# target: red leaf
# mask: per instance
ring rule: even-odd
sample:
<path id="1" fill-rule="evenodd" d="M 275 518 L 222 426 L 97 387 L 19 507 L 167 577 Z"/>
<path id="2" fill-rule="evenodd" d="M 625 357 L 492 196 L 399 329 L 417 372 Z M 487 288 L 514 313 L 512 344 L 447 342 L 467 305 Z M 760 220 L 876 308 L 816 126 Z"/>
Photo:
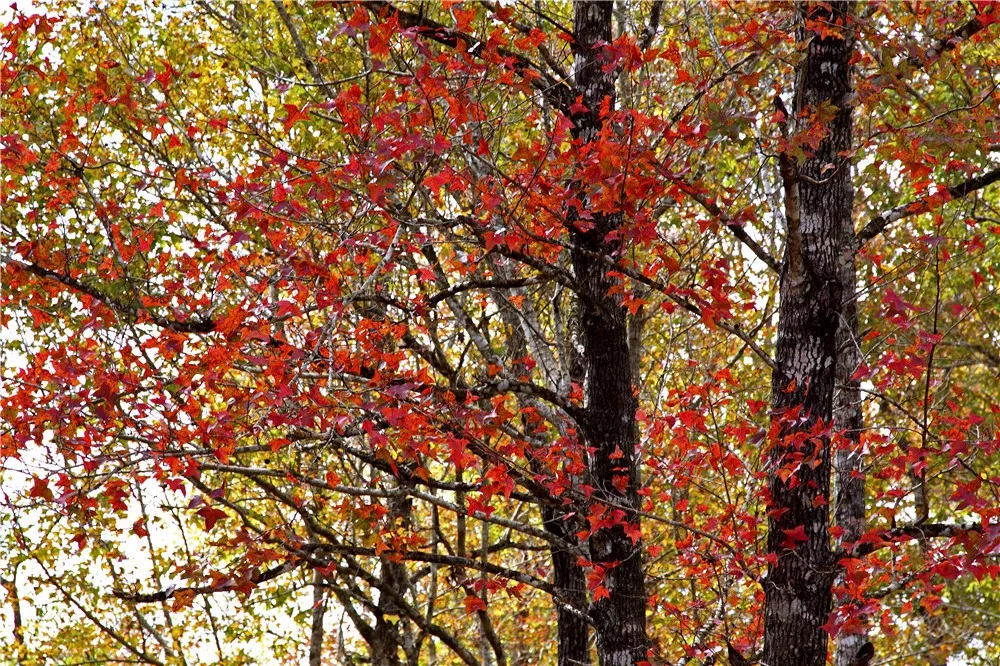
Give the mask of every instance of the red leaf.
<path id="1" fill-rule="evenodd" d="M 284 438 L 278 438 L 271 441 L 269 445 L 273 453 L 283 448 L 291 445 L 291 443 L 288 439 Z"/>
<path id="2" fill-rule="evenodd" d="M 162 72 L 155 75 L 155 79 L 160 85 L 164 93 L 168 89 L 170 80 L 174 75 L 174 71 L 169 62 L 163 60 L 164 69 Z"/>
<path id="3" fill-rule="evenodd" d="M 799 543 L 808 541 L 804 526 L 801 525 L 789 530 L 780 530 L 786 537 L 781 544 L 783 548 L 792 549 L 796 548 Z"/>
<path id="4" fill-rule="evenodd" d="M 467 614 L 470 614 L 477 611 L 483 611 L 487 610 L 487 603 L 481 598 L 474 595 L 468 595 L 464 600 L 465 609 Z"/>
<path id="5" fill-rule="evenodd" d="M 640 526 L 635 523 L 625 523 L 623 526 L 625 533 L 630 539 L 633 545 L 637 544 L 642 538 L 642 534 Z"/>
<path id="6" fill-rule="evenodd" d="M 299 121 L 308 118 L 308 108 L 305 106 L 300 109 L 297 105 L 291 104 L 283 104 L 284 107 L 287 113 L 287 116 L 284 122 L 284 128 L 286 133 Z"/>
<path id="7" fill-rule="evenodd" d="M 205 522 L 205 531 L 211 531 L 214 527 L 218 521 L 228 518 L 227 514 L 223 511 L 210 506 L 205 506 L 196 513 L 203 518 Z"/>
<path id="8" fill-rule="evenodd" d="M 33 484 L 29 496 L 35 498 L 40 498 L 50 502 L 55 498 L 48 486 L 48 481 L 45 479 L 34 477 L 33 480 Z"/>

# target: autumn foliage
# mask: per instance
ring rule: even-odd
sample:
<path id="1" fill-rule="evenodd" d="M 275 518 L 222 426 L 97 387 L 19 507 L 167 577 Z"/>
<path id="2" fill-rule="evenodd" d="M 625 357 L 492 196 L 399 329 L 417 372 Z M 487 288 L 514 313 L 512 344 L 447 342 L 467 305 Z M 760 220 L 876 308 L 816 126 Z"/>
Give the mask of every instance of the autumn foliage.
<path id="1" fill-rule="evenodd" d="M 999 10 L 991 3 L 338 2 L 115 2 L 91 7 L 68 1 L 10 14 L 2 30 L 0 388 L 0 576 L 7 592 L 0 649 L 12 664 L 124 663 L 492 664 L 866 664 L 875 661 L 988 664 L 999 658 L 1000 568 L 1000 273 Z"/>

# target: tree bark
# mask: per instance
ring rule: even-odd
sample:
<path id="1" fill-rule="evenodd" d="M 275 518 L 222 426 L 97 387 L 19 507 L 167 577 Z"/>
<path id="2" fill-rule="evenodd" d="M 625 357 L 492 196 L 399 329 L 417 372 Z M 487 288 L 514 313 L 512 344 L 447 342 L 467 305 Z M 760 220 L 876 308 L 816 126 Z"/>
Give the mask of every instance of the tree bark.
<path id="1" fill-rule="evenodd" d="M 834 523 L 843 530 L 837 540 L 838 548 L 843 548 L 844 544 L 857 542 L 864 532 L 866 521 L 865 496 L 865 480 L 860 474 L 862 467 L 860 437 L 864 426 L 860 385 L 860 380 L 853 377 L 861 363 L 861 355 L 856 292 L 856 267 L 854 255 L 850 252 L 841 264 L 841 280 L 844 290 L 843 309 L 837 336 L 837 384 L 834 397 L 834 428 L 842 437 L 841 444 L 834 454 Z M 836 639 L 835 666 L 853 666 L 860 650 L 868 641 L 866 632 L 839 634 Z M 849 225 L 843 233 L 853 235 L 853 225 Z M 849 235 L 844 242 L 849 246 L 852 240 Z"/>
<path id="2" fill-rule="evenodd" d="M 371 662 L 372 666 L 401 666 L 402 662 L 400 651 L 407 653 L 412 650 L 412 641 L 408 635 L 408 621 L 396 600 L 406 597 L 409 585 L 409 575 L 404 564 L 400 562 L 394 562 L 389 556 L 384 556 L 379 559 L 380 565 L 379 588 L 382 593 L 376 606 L 375 622 L 371 638 L 368 642 Z M 406 495 L 389 499 L 390 514 L 403 525 L 410 526 L 412 500 Z M 404 478 L 399 479 L 399 484 L 404 487 L 409 484 L 405 477 L 409 470 L 405 470 Z"/>
<path id="3" fill-rule="evenodd" d="M 559 605 L 557 609 L 557 627 L 558 641 L 557 662 L 558 666 L 590 666 L 589 633 L 589 625 L 581 614 Z M 553 579 L 556 586 L 565 597 L 579 608 L 585 608 L 587 604 L 587 591 L 585 573 L 574 554 L 552 548 L 551 552 L 554 574 Z M 563 511 L 548 507 L 543 510 L 546 529 L 551 533 L 573 543 L 577 537 L 566 526 L 575 524 L 566 521 Z"/>
<path id="4" fill-rule="evenodd" d="M 837 334 L 844 291 L 841 272 L 845 233 L 852 220 L 853 194 L 848 154 L 851 146 L 850 63 L 852 48 L 851 3 L 835 3 L 831 5 L 809 4 L 802 8 L 804 26 L 798 35 L 806 54 L 798 69 L 794 118 L 812 122 L 809 113 L 825 103 L 834 105 L 836 113 L 826 125 L 826 136 L 815 153 L 796 166 L 783 159 L 788 229 L 781 278 L 776 364 L 772 377 L 772 432 L 776 435 L 769 452 L 769 527 L 767 544 L 771 564 L 765 580 L 765 632 L 763 662 L 771 666 L 825 666 L 829 637 L 824 628 L 831 605 L 836 568 L 829 541 L 830 449 L 834 389 L 837 372 Z"/>
<path id="5" fill-rule="evenodd" d="M 609 291 L 614 284 L 600 256 L 618 257 L 622 248 L 619 240 L 609 240 L 607 236 L 621 225 L 621 214 L 584 215 L 571 206 L 566 210 L 573 243 L 572 262 L 581 297 L 581 329 L 586 371 L 585 390 L 586 409 L 585 438 L 591 450 L 590 469 L 595 499 L 622 509 L 622 521 L 638 527 L 637 459 L 635 429 L 636 400 L 633 392 L 625 309 Z M 591 560 L 606 573 L 602 583 L 610 595 L 593 603 L 592 608 L 600 666 L 628 666 L 646 659 L 647 645 L 645 612 L 646 604 L 641 542 L 633 543 L 621 524 L 593 532 L 588 543 Z M 602 127 L 601 107 L 615 108 L 615 71 L 605 71 L 601 57 L 603 44 L 612 43 L 612 2 L 574 1 L 575 61 L 573 75 L 587 110 L 573 114 L 574 136 L 586 143 L 596 140 Z M 582 185 L 579 199 L 586 201 Z"/>
<path id="6" fill-rule="evenodd" d="M 324 622 L 326 606 L 324 591 L 322 585 L 324 577 L 319 571 L 313 571 L 313 601 L 308 660 L 309 666 L 322 666 L 322 661 L 324 637 Z"/>

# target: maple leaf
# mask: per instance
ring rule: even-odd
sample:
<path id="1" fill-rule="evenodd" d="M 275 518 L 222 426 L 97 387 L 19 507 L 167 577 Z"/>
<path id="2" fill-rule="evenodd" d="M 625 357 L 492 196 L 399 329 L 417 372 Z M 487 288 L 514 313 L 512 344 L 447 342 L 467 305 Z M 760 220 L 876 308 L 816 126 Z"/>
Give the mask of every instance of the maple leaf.
<path id="1" fill-rule="evenodd" d="M 175 591 L 172 596 L 171 609 L 172 611 L 177 612 L 185 609 L 191 606 L 196 595 L 195 591 L 187 589 Z"/>
<path id="2" fill-rule="evenodd" d="M 228 516 L 225 512 L 219 509 L 207 505 L 195 512 L 204 519 L 204 527 L 205 531 L 211 531 L 218 522 L 227 518 Z"/>
<path id="3" fill-rule="evenodd" d="M 471 614 L 480 611 L 486 611 L 488 607 L 485 601 L 481 597 L 469 594 L 463 600 L 466 614 Z"/>
<path id="4" fill-rule="evenodd" d="M 133 523 L 132 530 L 134 534 L 140 537 L 146 537 L 149 533 L 145 526 L 145 518 L 140 518 Z"/>
<path id="5" fill-rule="evenodd" d="M 638 523 L 630 522 L 623 525 L 625 533 L 634 545 L 638 544 L 642 539 L 642 534 L 641 527 Z M 652 547 L 650 551 L 652 555 Z"/>
<path id="6" fill-rule="evenodd" d="M 296 123 L 302 120 L 308 119 L 309 115 L 308 109 L 308 105 L 304 105 L 302 108 L 294 104 L 287 103 L 283 105 L 286 111 L 286 117 L 284 121 L 284 129 L 287 134 Z"/>
<path id="7" fill-rule="evenodd" d="M 32 486 L 29 492 L 30 497 L 43 499 L 50 502 L 54 500 L 54 496 L 48 485 L 48 480 L 35 476 L 32 481 Z"/>
<path id="8" fill-rule="evenodd" d="M 809 539 L 804 526 L 800 525 L 791 529 L 782 529 L 781 531 L 785 537 L 781 543 L 781 547 L 789 550 L 793 550 L 801 543 L 807 542 Z"/>

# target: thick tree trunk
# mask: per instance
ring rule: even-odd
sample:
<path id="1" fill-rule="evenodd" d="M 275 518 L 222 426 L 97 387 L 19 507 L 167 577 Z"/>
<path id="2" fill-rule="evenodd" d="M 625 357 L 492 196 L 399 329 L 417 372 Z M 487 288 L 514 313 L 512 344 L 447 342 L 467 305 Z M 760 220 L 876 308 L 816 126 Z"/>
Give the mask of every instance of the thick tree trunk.
<path id="1" fill-rule="evenodd" d="M 608 234 L 621 226 L 620 214 L 595 215 L 586 220 L 571 207 L 566 211 L 574 245 L 572 261 L 581 297 L 581 326 L 586 374 L 585 389 L 586 409 L 585 438 L 593 451 L 590 461 L 591 482 L 594 486 L 596 499 L 623 509 L 622 520 L 638 527 L 637 465 L 635 415 L 637 404 L 633 391 L 625 308 L 608 292 L 613 285 L 601 256 L 617 257 L 621 250 L 620 241 L 608 239 Z M 628 666 L 646 659 L 647 644 L 645 615 L 646 601 L 640 541 L 634 544 L 621 525 L 596 531 L 589 539 L 590 560 L 606 571 L 603 585 L 610 595 L 592 604 L 600 666 Z M 615 108 L 615 72 L 605 71 L 601 57 L 601 45 L 612 42 L 612 2 L 574 1 L 574 31 L 577 40 L 573 79 L 588 111 L 573 114 L 574 135 L 585 142 L 594 141 L 602 126 L 601 107 Z"/>
<path id="2" fill-rule="evenodd" d="M 853 196 L 848 153 L 851 146 L 850 61 L 852 49 L 850 3 L 828 5 L 810 4 L 803 8 L 805 26 L 800 35 L 807 44 L 805 58 L 799 67 L 794 116 L 812 122 L 800 113 L 827 103 L 837 108 L 836 114 L 826 125 L 827 135 L 814 155 L 797 165 L 783 163 L 788 229 L 781 279 L 776 369 L 772 377 L 772 401 L 775 438 L 770 453 L 768 552 L 772 559 L 765 582 L 765 636 L 763 662 L 771 666 L 825 666 L 829 636 L 823 628 L 831 608 L 835 566 L 829 542 L 830 442 L 837 363 L 837 336 L 843 293 L 841 267 L 844 244 L 843 230 L 852 223 Z"/>

